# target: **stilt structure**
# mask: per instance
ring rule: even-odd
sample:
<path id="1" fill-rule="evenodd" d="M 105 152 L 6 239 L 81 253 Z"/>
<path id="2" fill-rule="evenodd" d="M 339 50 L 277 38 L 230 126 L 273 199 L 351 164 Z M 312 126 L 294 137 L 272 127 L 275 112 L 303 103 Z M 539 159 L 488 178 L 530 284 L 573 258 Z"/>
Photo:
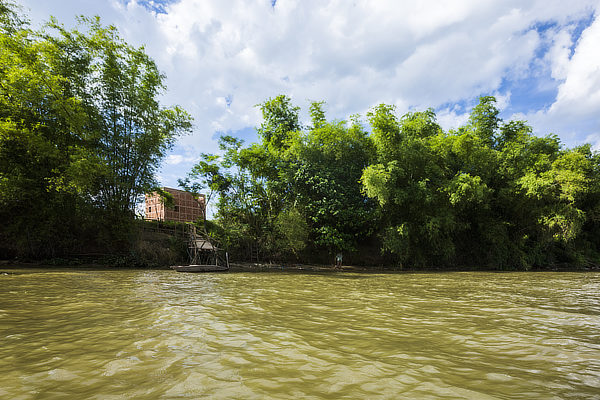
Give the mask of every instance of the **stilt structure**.
<path id="1" fill-rule="evenodd" d="M 198 235 L 197 230 L 195 226 L 191 226 L 189 231 L 188 250 L 188 255 L 190 259 L 190 264 L 216 265 L 218 261 L 218 256 L 217 249 L 205 235 Z"/>
<path id="2" fill-rule="evenodd" d="M 229 269 L 229 263 L 228 256 L 225 252 L 225 258 L 219 257 L 219 249 L 215 246 L 206 233 L 204 235 L 198 234 L 196 227 L 192 224 L 189 228 L 188 248 L 187 248 L 190 261 L 190 265 L 184 266 L 172 266 L 171 268 L 177 271 L 184 272 L 201 272 L 224 271 Z"/>

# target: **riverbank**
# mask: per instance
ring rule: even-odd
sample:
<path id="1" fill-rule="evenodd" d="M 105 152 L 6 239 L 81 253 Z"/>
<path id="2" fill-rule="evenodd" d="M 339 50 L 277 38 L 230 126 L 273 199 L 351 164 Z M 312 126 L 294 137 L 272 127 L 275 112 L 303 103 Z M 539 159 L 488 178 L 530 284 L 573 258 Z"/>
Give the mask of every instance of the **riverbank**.
<path id="1" fill-rule="evenodd" d="M 302 264 L 261 263 L 242 262 L 238 263 L 231 263 L 231 271 L 272 271 L 276 270 L 301 271 L 367 272 L 516 272 L 520 271 L 525 272 L 529 271 L 534 272 L 536 271 L 541 272 L 545 271 L 558 272 L 585 272 L 600 271 L 600 266 L 578 267 L 565 265 L 557 266 L 550 266 L 546 268 L 533 268 L 527 271 L 514 269 L 514 270 L 465 267 L 446 268 L 436 267 L 410 268 L 402 268 L 391 266 L 371 266 L 367 267 L 363 266 L 345 265 L 338 267 L 332 265 Z"/>
<path id="2" fill-rule="evenodd" d="M 446 268 L 436 267 L 412 268 L 401 268 L 394 266 L 366 266 L 344 265 L 338 268 L 332 264 L 327 265 L 322 264 L 248 262 L 231 262 L 230 267 L 230 272 L 263 272 L 276 271 L 341 272 L 359 273 L 380 272 L 390 273 L 399 272 L 499 272 L 527 272 L 523 270 L 507 270 L 483 268 L 465 267 Z M 15 260 L 0 260 L 0 268 L 58 268 L 91 269 L 109 270 L 122 269 L 147 270 L 167 270 L 171 268 L 167 265 L 157 266 L 124 265 L 121 261 L 115 264 L 107 263 L 81 262 L 81 260 L 60 260 L 65 262 L 61 263 L 56 260 L 48 263 L 44 262 L 35 262 Z M 566 265 L 556 265 L 545 268 L 534 268 L 527 271 L 533 272 L 600 272 L 600 266 L 577 267 Z"/>
<path id="3" fill-rule="evenodd" d="M 345 265 L 337 268 L 333 265 L 305 264 L 295 263 L 267 263 L 245 262 L 237 262 L 235 263 L 230 263 L 230 270 L 235 271 L 269 271 L 278 270 L 309 271 L 328 271 L 351 272 L 359 272 L 380 271 L 385 270 L 390 271 L 390 268 L 376 267 L 368 267 Z"/>
<path id="4" fill-rule="evenodd" d="M 351 272 L 388 271 L 392 271 L 392 268 L 351 266 L 349 265 L 337 268 L 333 265 L 303 264 L 273 263 L 240 262 L 230 263 L 230 271 L 238 272 L 245 271 L 270 271 L 283 270 L 306 271 L 330 271 Z M 105 269 L 109 270 L 116 269 L 136 269 L 159 270 L 171 269 L 169 266 L 124 266 L 120 264 L 110 264 L 87 262 L 79 262 L 73 261 L 62 263 L 50 262 L 52 263 L 6 260 L 0 260 L 0 268 L 4 267 L 15 268 L 66 268 L 99 269 Z"/>

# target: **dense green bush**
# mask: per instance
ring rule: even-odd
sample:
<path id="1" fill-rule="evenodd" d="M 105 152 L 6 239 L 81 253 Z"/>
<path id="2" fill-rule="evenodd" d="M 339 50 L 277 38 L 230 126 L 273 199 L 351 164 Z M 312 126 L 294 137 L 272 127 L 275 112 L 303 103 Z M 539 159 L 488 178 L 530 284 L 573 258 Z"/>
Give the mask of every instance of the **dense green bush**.
<path id="1" fill-rule="evenodd" d="M 326 121 L 322 103 L 311 104 L 312 125 L 302 128 L 298 120 L 298 110 L 286 96 L 279 96 L 262 103 L 264 122 L 258 130 L 261 142 L 244 147 L 242 142 L 232 137 L 221 137 L 222 155 L 206 155 L 182 183 L 193 191 L 208 190 L 218 193 L 217 218 L 220 228 L 217 234 L 239 257 L 278 260 L 328 261 L 336 252 L 345 251 L 353 262 L 369 264 L 391 263 L 399 267 L 526 269 L 556 265 L 584 266 L 598 263 L 600 207 L 600 156 L 587 145 L 570 149 L 564 147 L 556 136 L 536 137 L 525 121 L 501 121 L 494 97 L 482 97 L 472 112 L 467 125 L 445 133 L 437 123 L 434 111 L 414 112 L 398 117 L 393 106 L 383 104 L 373 108 L 367 115 L 371 133 L 367 133 L 355 116 L 349 121 Z"/>

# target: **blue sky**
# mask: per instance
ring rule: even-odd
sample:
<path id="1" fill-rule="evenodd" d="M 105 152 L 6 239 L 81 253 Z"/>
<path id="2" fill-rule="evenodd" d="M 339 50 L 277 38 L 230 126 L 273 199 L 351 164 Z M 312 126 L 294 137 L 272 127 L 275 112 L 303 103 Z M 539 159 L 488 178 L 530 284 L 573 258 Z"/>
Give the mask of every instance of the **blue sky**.
<path id="1" fill-rule="evenodd" d="M 254 128 L 260 124 L 260 112 L 254 105 L 279 94 L 288 94 L 305 112 L 311 100 L 324 100 L 329 118 L 344 119 L 353 114 L 365 115 L 370 108 L 379 103 L 395 104 L 399 113 L 433 107 L 444 129 L 451 129 L 465 122 L 479 95 L 496 95 L 504 119 L 526 119 L 538 135 L 556 134 L 569 146 L 590 142 L 600 149 L 600 1 L 506 0 L 423 0 L 416 2 L 389 0 L 162 0 L 19 0 L 35 26 L 54 15 L 67 26 L 73 25 L 76 15 L 99 15 L 105 23 L 117 26 L 125 40 L 136 46 L 143 45 L 167 76 L 167 91 L 161 101 L 166 105 L 179 104 L 194 116 L 194 133 L 182 138 L 164 163 L 158 179 L 166 186 L 176 187 L 177 178 L 185 176 L 201 152 L 216 152 L 216 139 L 221 132 L 236 135 L 248 141 L 255 140 Z"/>

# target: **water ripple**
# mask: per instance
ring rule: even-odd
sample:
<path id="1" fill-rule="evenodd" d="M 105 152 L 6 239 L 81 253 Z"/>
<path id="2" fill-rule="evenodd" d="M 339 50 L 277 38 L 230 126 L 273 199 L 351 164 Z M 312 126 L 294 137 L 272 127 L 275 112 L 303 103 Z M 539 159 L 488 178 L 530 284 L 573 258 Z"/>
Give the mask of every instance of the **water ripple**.
<path id="1" fill-rule="evenodd" d="M 138 398 L 143 399 L 188 397 L 192 398 L 297 399 L 359 398 L 402 399 L 425 398 L 456 399 L 598 398 L 600 385 L 600 274 L 548 273 L 347 274 L 241 273 L 196 275 L 159 271 L 72 271 L 12 270 L 0 276 L 0 398 Z"/>

